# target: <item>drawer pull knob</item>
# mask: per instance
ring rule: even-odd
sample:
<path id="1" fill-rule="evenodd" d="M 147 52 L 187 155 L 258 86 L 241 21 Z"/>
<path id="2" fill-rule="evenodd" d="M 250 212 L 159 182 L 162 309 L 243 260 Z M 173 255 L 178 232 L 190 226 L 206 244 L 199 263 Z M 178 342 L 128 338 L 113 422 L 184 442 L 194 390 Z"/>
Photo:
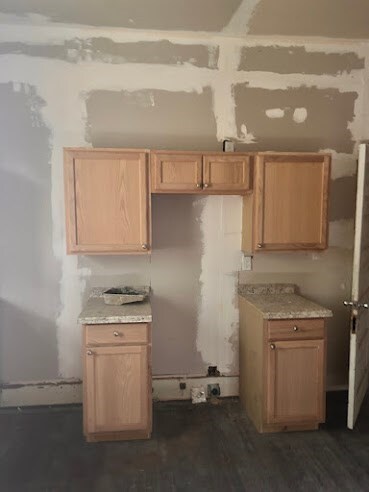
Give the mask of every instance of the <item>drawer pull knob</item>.
<path id="1" fill-rule="evenodd" d="M 298 327 L 296 326 L 294 326 L 293 329 L 293 331 L 297 332 L 298 331 Z"/>
<path id="2" fill-rule="evenodd" d="M 93 352 L 90 350 L 88 350 L 87 353 L 87 355 L 91 356 L 92 354 L 93 356 Z"/>
<path id="3" fill-rule="evenodd" d="M 270 347 L 272 350 L 275 350 L 275 344 L 271 344 Z"/>
<path id="4" fill-rule="evenodd" d="M 206 188 L 210 187 L 209 186 L 209 184 L 208 183 L 204 183 L 203 187 Z"/>
<path id="5" fill-rule="evenodd" d="M 118 337 L 119 335 L 120 334 L 116 331 L 113 332 L 113 333 L 115 337 Z"/>
<path id="6" fill-rule="evenodd" d="M 148 249 L 148 245 L 144 243 L 143 245 L 142 243 L 142 249 L 147 250 Z"/>
<path id="7" fill-rule="evenodd" d="M 196 186 L 197 188 L 201 188 L 202 187 L 201 183 L 197 183 Z"/>
<path id="8" fill-rule="evenodd" d="M 263 246 L 261 243 L 258 243 L 257 246 L 257 248 L 261 249 Z"/>

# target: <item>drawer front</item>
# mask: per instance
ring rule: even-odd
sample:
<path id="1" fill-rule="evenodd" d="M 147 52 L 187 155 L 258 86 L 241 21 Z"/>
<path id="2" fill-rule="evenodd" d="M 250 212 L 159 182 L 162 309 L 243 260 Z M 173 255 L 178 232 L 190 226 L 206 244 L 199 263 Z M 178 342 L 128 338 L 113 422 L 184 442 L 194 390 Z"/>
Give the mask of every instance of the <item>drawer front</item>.
<path id="1" fill-rule="evenodd" d="M 93 325 L 86 325 L 86 345 L 90 346 L 101 345 L 111 345 L 134 344 L 132 343 L 142 344 L 149 343 L 150 340 L 149 335 L 149 325 L 144 323 L 137 324 L 115 324 Z"/>
<path id="2" fill-rule="evenodd" d="M 292 319 L 290 320 L 274 320 L 268 322 L 268 340 L 283 340 L 306 339 L 317 339 L 324 338 L 324 319 Z"/>

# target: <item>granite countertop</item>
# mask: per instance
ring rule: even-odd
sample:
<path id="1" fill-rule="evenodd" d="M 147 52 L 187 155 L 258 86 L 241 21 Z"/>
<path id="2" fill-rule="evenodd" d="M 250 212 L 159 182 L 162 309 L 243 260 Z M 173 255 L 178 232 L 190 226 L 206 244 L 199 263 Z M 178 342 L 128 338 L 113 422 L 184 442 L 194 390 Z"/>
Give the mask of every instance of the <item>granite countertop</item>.
<path id="1" fill-rule="evenodd" d="M 79 324 L 102 324 L 125 323 L 148 323 L 152 321 L 152 315 L 149 297 L 145 301 L 121 305 L 122 306 L 106 305 L 102 296 L 102 293 L 108 288 L 94 288 L 91 292 L 90 296 L 84 308 L 80 314 L 78 320 Z M 149 288 L 144 289 L 149 293 Z"/>
<path id="2" fill-rule="evenodd" d="M 332 311 L 321 306 L 295 293 L 297 288 L 292 284 L 246 284 L 239 286 L 238 293 L 257 309 L 262 313 L 264 319 L 291 319 L 314 318 L 325 318 L 334 316 Z"/>

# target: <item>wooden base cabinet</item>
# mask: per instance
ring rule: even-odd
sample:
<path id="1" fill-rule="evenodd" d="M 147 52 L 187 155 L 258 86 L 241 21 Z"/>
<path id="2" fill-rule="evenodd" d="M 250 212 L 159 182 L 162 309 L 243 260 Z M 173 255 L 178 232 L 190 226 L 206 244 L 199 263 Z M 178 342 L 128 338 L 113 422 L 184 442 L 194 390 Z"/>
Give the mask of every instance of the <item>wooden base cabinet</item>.
<path id="1" fill-rule="evenodd" d="M 325 421 L 326 327 L 323 319 L 265 320 L 255 308 L 240 296 L 240 398 L 243 406 L 259 432 L 268 432 L 317 429 L 320 423 Z"/>
<path id="2" fill-rule="evenodd" d="M 136 324 L 116 325 L 92 325 L 84 326 L 83 356 L 84 360 L 84 433 L 88 441 L 138 439 L 149 438 L 151 434 L 152 419 L 151 386 L 151 356 L 150 325 L 142 324 L 142 326 Z M 144 332 L 146 335 L 145 340 L 141 339 Z"/>

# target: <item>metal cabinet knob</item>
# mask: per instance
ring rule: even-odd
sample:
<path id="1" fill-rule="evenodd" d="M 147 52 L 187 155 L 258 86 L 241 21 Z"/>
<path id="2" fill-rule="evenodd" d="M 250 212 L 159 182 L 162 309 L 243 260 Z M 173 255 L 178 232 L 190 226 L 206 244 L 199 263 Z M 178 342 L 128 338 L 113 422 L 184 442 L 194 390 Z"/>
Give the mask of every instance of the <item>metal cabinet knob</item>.
<path id="1" fill-rule="evenodd" d="M 297 326 L 293 326 L 293 331 L 297 332 L 298 331 L 298 327 Z"/>
<path id="2" fill-rule="evenodd" d="M 143 245 L 142 243 L 142 249 L 147 250 L 148 249 L 148 245 L 144 243 Z"/>
<path id="3" fill-rule="evenodd" d="M 264 246 L 260 243 L 258 243 L 257 245 L 257 249 L 258 247 L 259 249 L 263 247 Z"/>
<path id="4" fill-rule="evenodd" d="M 204 183 L 203 187 L 206 188 L 210 187 L 209 186 L 209 184 L 208 183 Z"/>
<path id="5" fill-rule="evenodd" d="M 116 338 L 117 337 L 119 336 L 119 333 L 116 331 L 114 331 L 113 334 Z"/>
<path id="6" fill-rule="evenodd" d="M 275 344 L 270 344 L 270 348 L 273 350 L 275 350 L 276 346 L 275 348 Z"/>
<path id="7" fill-rule="evenodd" d="M 93 356 L 93 352 L 91 350 L 87 350 L 87 355 L 91 356 L 92 354 Z"/>
<path id="8" fill-rule="evenodd" d="M 201 183 L 197 183 L 196 186 L 197 188 L 201 188 L 202 186 L 202 184 Z"/>

